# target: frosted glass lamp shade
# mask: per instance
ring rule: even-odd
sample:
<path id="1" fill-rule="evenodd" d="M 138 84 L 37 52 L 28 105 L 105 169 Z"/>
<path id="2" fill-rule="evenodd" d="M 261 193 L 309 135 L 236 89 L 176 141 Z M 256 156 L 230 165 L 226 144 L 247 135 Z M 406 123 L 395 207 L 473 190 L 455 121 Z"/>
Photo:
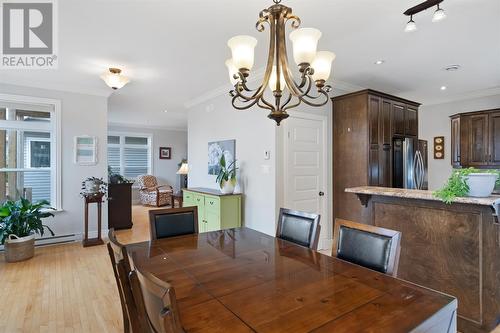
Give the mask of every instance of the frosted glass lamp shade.
<path id="1" fill-rule="evenodd" d="M 251 36 L 244 35 L 240 35 L 232 38 L 228 40 L 227 46 L 231 49 L 232 55 L 233 64 L 238 70 L 243 69 L 251 70 L 254 64 L 254 50 L 258 40 Z"/>
<path id="2" fill-rule="evenodd" d="M 332 63 L 337 56 L 332 52 L 326 51 L 319 51 L 311 65 L 314 70 L 314 73 L 312 77 L 314 81 L 322 80 L 327 81 L 331 73 Z"/>
<path id="3" fill-rule="evenodd" d="M 130 80 L 130 79 L 125 76 L 121 74 L 121 70 L 117 68 L 108 68 L 110 69 L 101 75 L 101 79 L 110 87 L 115 90 L 119 89 L 126 85 Z"/>
<path id="4" fill-rule="evenodd" d="M 179 169 L 176 173 L 177 174 L 183 175 L 187 175 L 189 170 L 188 163 L 182 163 L 180 168 Z"/>
<path id="5" fill-rule="evenodd" d="M 322 34 L 318 29 L 310 28 L 302 28 L 294 30 L 290 33 L 289 37 L 292 42 L 293 46 L 293 54 L 294 60 L 297 65 L 306 64 L 311 64 L 314 59 L 315 59 L 317 47 L 318 42 Z"/>
<path id="6" fill-rule="evenodd" d="M 269 81 L 269 87 L 273 92 L 277 90 L 277 79 L 276 66 L 273 66 L 273 67 Z M 280 90 L 283 91 L 286 87 L 285 79 L 282 70 L 280 73 Z"/>
<path id="7" fill-rule="evenodd" d="M 432 18 L 432 22 L 438 22 L 444 20 L 446 17 L 445 11 L 443 9 L 439 8 L 439 4 L 438 7 L 436 11 L 434 13 Z"/>
<path id="8" fill-rule="evenodd" d="M 417 27 L 415 22 L 411 19 L 406 25 L 404 31 L 407 32 L 413 32 L 417 30 Z"/>
<path id="9" fill-rule="evenodd" d="M 238 82 L 238 79 L 235 79 L 234 76 L 235 75 L 238 73 L 238 70 L 234 64 L 232 59 L 227 59 L 229 60 L 226 60 L 225 64 L 228 70 L 230 81 L 233 86 Z"/>

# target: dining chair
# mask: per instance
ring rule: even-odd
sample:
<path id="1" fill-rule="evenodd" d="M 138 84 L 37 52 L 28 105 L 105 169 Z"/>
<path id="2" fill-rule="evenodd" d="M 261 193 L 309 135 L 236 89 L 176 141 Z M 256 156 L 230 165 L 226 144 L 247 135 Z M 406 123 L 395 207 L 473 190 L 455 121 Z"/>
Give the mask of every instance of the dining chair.
<path id="1" fill-rule="evenodd" d="M 152 240 L 177 236 L 198 233 L 198 227 L 197 206 L 192 207 L 175 208 L 165 209 L 157 209 L 149 211 L 150 227 L 150 234 Z"/>
<path id="2" fill-rule="evenodd" d="M 316 250 L 318 245 L 320 230 L 320 214 L 309 213 L 282 208 L 280 208 L 276 237 L 282 239 Z"/>
<path id="3" fill-rule="evenodd" d="M 131 268 L 128 256 L 125 248 L 117 239 L 113 228 L 110 228 L 108 234 L 109 242 L 107 245 L 108 250 L 111 261 L 120 298 L 123 320 L 124 332 L 129 333 L 131 328 L 133 332 L 142 332 L 144 327 L 146 327 L 139 317 L 128 276 L 130 274 Z"/>
<path id="4" fill-rule="evenodd" d="M 132 287 L 132 291 L 138 305 L 140 315 L 144 314 L 146 318 L 151 332 L 160 333 L 178 333 L 185 332 L 181 324 L 175 291 L 171 285 L 157 278 L 151 274 L 143 271 L 138 267 L 134 267 L 136 268 L 130 273 L 129 278 Z"/>
<path id="5" fill-rule="evenodd" d="M 332 252 L 332 256 L 388 275 L 397 276 L 397 271 L 399 262 L 401 233 L 393 230 L 340 219 L 335 219 L 334 236 Z"/>

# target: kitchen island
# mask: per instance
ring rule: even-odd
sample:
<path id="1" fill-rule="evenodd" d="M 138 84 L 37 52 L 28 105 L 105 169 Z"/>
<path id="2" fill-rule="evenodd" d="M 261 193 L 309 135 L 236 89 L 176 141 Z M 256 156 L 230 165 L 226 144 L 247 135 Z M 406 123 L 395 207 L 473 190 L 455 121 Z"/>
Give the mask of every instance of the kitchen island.
<path id="1" fill-rule="evenodd" d="M 361 187 L 348 188 L 344 191 L 357 196 L 364 207 L 359 222 L 400 231 L 402 235 L 398 277 L 411 282 L 455 296 L 458 300 L 458 330 L 462 332 L 489 332 L 500 317 L 500 226 L 497 215 L 500 205 L 500 196 L 493 196 L 485 198 L 458 198 L 451 204 L 445 204 L 433 196 L 431 191 L 414 190 L 365 186 Z"/>

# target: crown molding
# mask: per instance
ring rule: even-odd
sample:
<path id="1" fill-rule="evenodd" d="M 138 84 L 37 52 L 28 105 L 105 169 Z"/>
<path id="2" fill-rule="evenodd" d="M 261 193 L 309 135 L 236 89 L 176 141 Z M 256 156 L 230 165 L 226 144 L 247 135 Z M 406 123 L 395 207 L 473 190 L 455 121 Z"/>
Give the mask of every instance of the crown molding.
<path id="1" fill-rule="evenodd" d="M 122 127 L 131 128 L 146 129 L 163 130 L 176 131 L 187 132 L 187 127 L 162 126 L 160 125 L 148 125 L 133 123 L 110 122 L 109 122 L 108 123 L 108 128 L 111 127 Z"/>
<path id="2" fill-rule="evenodd" d="M 110 89 L 104 88 L 94 88 L 72 85 L 66 85 L 54 83 L 38 83 L 18 83 L 20 82 L 15 83 L 7 81 L 0 81 L 0 84 L 29 88 L 58 91 L 63 92 L 67 92 L 88 95 L 105 97 L 107 98 L 114 92 Z"/>
<path id="3" fill-rule="evenodd" d="M 444 104 L 456 102 L 461 101 L 474 99 L 492 96 L 500 95 L 500 86 L 498 87 L 494 87 L 486 89 L 473 91 L 465 93 L 458 95 L 454 95 L 447 98 L 441 99 L 427 103 L 422 103 L 422 106 L 428 106 Z"/>
<path id="4" fill-rule="evenodd" d="M 214 89 L 210 90 L 203 94 L 199 96 L 184 103 L 185 108 L 189 109 L 223 95 L 226 94 L 229 96 L 229 91 L 234 88 L 234 87 L 229 84 L 225 84 Z M 366 89 L 366 88 L 342 81 L 334 80 L 332 85 L 333 89 L 332 91 L 334 95 L 343 94 L 360 90 Z M 248 80 L 249 83 L 252 83 L 263 80 L 265 68 L 261 68 L 256 70 Z"/>

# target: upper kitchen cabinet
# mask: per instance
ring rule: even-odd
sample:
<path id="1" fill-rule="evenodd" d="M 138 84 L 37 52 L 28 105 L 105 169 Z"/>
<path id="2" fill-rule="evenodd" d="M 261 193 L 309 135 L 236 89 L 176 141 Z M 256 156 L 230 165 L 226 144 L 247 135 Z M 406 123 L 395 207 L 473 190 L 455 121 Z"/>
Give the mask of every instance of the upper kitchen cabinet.
<path id="1" fill-rule="evenodd" d="M 500 109 L 488 110 L 458 114 L 451 117 L 451 163 L 453 167 L 465 167 L 488 168 L 496 167 L 500 166 Z"/>

